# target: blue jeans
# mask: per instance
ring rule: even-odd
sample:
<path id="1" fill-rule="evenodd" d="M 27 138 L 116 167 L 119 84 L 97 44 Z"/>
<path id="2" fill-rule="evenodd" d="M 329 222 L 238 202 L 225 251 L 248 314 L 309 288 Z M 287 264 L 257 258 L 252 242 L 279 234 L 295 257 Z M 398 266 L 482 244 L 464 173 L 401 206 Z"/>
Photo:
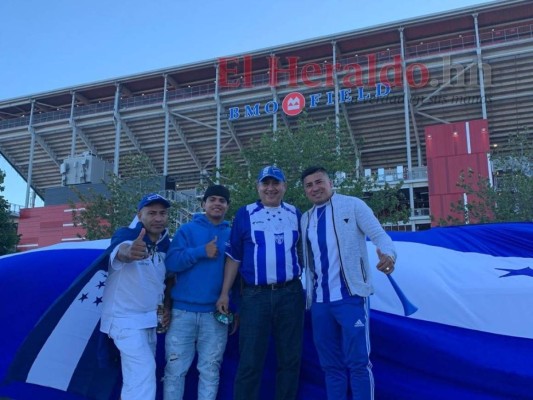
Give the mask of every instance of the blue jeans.
<path id="1" fill-rule="evenodd" d="M 171 323 L 165 339 L 166 362 L 164 380 L 164 400 L 182 400 L 184 392 L 186 375 L 197 351 L 198 355 L 197 368 L 199 372 L 198 399 L 207 400 L 215 400 L 217 395 L 219 383 L 219 371 L 226 345 L 228 332 L 228 326 L 217 321 L 212 313 L 189 312 L 173 308 Z"/>
<path id="2" fill-rule="evenodd" d="M 301 282 L 297 279 L 278 289 L 272 289 L 260 286 L 248 286 L 243 288 L 240 312 L 239 351 L 239 363 L 235 381 L 234 394 L 234 400 L 254 400 L 259 398 L 260 384 L 271 332 L 274 338 L 277 360 L 275 400 L 293 400 L 297 397 L 301 356 L 305 301 Z"/>
<path id="3" fill-rule="evenodd" d="M 370 400 L 374 398 L 374 383 L 369 356 L 370 351 L 368 303 L 368 298 L 355 296 L 349 298 L 328 303 L 313 303 L 311 310 L 312 316 L 313 336 L 320 363 L 325 375 L 327 398 L 331 400 L 346 400 L 348 391 L 348 382 L 350 382 L 353 400 Z"/>

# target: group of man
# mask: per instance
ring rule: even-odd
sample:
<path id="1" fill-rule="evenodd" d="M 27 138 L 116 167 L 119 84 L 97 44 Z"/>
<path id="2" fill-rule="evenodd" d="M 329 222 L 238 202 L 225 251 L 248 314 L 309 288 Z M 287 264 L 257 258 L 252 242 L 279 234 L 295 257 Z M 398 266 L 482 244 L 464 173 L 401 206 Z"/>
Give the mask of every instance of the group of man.
<path id="1" fill-rule="evenodd" d="M 145 196 L 138 205 L 138 225 L 135 229 L 122 228 L 113 236 L 100 330 L 112 338 L 120 351 L 123 376 L 121 400 L 155 400 L 156 386 L 155 370 L 156 308 L 162 303 L 166 277 L 169 288 L 171 311 L 164 316 L 164 324 L 169 325 L 165 338 L 166 363 L 164 377 L 164 400 L 183 399 L 186 375 L 196 354 L 199 374 L 198 400 L 216 399 L 219 383 L 219 373 L 228 336 L 228 324 L 233 316 L 230 297 L 237 303 L 234 326 L 239 328 L 239 361 L 234 386 L 234 400 L 253 400 L 259 398 L 262 373 L 271 337 L 274 341 L 277 361 L 275 391 L 275 400 L 297 399 L 298 391 L 305 308 L 310 306 L 314 341 L 325 378 L 327 399 L 345 399 L 351 388 L 352 399 L 373 399 L 374 385 L 370 359 L 368 296 L 373 292 L 366 242 L 367 237 L 376 245 L 379 259 L 377 269 L 386 274 L 393 272 L 396 256 L 394 245 L 368 206 L 360 199 L 335 193 L 327 171 L 321 167 L 311 167 L 302 172 L 301 179 L 307 197 L 314 206 L 302 215 L 296 207 L 283 201 L 287 186 L 285 174 L 277 166 L 266 166 L 259 173 L 256 185 L 259 200 L 238 209 L 231 225 L 224 219 L 230 203 L 230 191 L 220 184 L 208 187 L 202 199 L 203 213 L 195 215 L 192 221 L 180 227 L 170 243 L 166 229 L 170 202 L 156 194 Z M 303 267 L 307 267 L 305 291 L 302 282 Z"/>

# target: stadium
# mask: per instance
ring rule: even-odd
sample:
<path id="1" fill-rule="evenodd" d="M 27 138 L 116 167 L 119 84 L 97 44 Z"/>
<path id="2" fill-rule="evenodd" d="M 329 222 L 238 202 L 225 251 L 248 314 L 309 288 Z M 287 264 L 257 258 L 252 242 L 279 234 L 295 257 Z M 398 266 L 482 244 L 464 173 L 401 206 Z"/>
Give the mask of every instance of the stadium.
<path id="1" fill-rule="evenodd" d="M 98 185 L 107 171 L 121 174 L 123 155 L 133 153 L 146 155 L 162 179 L 162 190 L 186 190 L 195 188 L 204 177 L 213 176 L 228 155 L 239 156 L 252 139 L 281 128 L 295 128 L 302 111 L 313 121 L 334 120 L 347 126 L 353 151 L 354 170 L 362 176 L 375 176 L 379 182 L 402 182 L 411 210 L 411 219 L 404 229 L 415 230 L 430 227 L 430 215 L 439 215 L 447 195 L 453 195 L 452 184 L 458 177 L 449 171 L 427 169 L 431 165 L 450 165 L 430 161 L 436 151 L 428 151 L 428 137 L 450 134 L 450 139 L 439 139 L 442 146 L 455 146 L 454 137 L 468 147 L 468 155 L 474 154 L 481 173 L 492 174 L 486 157 L 490 149 L 506 143 L 509 135 L 525 130 L 532 124 L 533 12 L 532 1 L 513 0 L 495 2 L 249 52 L 46 92 L 0 101 L 0 153 L 27 182 L 30 189 L 44 200 L 45 208 L 66 205 L 67 185 Z M 30 237 L 40 236 L 35 232 L 22 238 L 21 245 L 35 246 Z M 464 156 L 454 168 L 470 166 L 471 158 Z M 19 222 L 22 228 L 25 217 L 23 208 Z M 25 206 L 32 205 L 28 194 Z M 451 155 L 462 153 L 452 149 Z"/>

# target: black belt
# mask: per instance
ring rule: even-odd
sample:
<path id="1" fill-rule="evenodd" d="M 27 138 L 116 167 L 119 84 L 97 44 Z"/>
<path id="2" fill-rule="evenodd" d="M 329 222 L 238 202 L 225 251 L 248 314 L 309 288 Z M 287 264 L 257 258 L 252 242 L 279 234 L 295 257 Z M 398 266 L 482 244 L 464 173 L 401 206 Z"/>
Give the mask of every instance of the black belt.
<path id="1" fill-rule="evenodd" d="M 300 280 L 298 279 L 300 278 L 295 278 L 291 280 L 279 283 L 275 283 L 259 285 L 252 285 L 246 284 L 247 287 L 251 287 L 264 289 L 271 290 L 277 290 L 288 286 Z"/>

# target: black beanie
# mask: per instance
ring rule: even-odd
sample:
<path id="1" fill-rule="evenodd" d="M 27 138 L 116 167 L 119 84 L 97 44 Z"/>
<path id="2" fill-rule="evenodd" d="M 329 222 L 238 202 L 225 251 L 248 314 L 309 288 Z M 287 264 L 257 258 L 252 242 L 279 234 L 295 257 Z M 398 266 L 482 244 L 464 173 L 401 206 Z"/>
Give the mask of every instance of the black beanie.
<path id="1" fill-rule="evenodd" d="M 213 196 L 219 196 L 225 198 L 228 204 L 230 201 L 230 193 L 228 189 L 225 186 L 221 185 L 212 185 L 207 188 L 204 194 L 202 201 L 204 201 L 205 202 L 208 197 Z"/>

